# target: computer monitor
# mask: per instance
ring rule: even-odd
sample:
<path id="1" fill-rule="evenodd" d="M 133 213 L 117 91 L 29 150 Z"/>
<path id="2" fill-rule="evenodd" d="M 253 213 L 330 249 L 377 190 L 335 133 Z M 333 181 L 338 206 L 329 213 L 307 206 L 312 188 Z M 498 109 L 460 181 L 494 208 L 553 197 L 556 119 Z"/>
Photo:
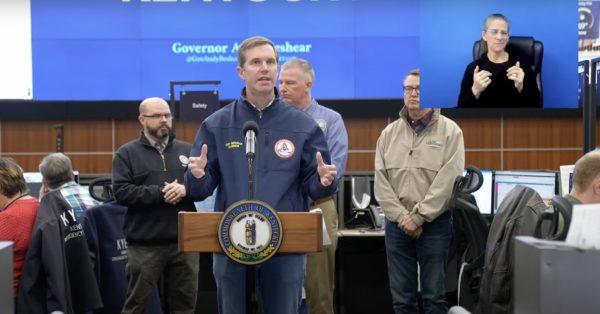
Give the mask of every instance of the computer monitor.
<path id="1" fill-rule="evenodd" d="M 525 185 L 535 190 L 545 201 L 549 202 L 557 192 L 557 177 L 556 172 L 548 171 L 495 171 L 494 176 L 494 211 L 496 211 L 498 207 L 502 202 L 508 193 L 517 185 Z"/>
<path id="2" fill-rule="evenodd" d="M 493 208 L 493 170 L 481 170 L 483 177 L 483 183 L 481 187 L 476 191 L 472 194 L 475 198 L 478 207 L 481 214 L 491 215 L 493 212 L 492 208 Z M 466 174 L 465 170 L 462 175 Z"/>
<path id="3" fill-rule="evenodd" d="M 24 172 L 23 174 L 28 187 L 29 192 L 28 193 L 32 196 L 38 198 L 41 187 L 42 183 L 42 176 L 41 172 Z M 79 183 L 80 175 L 79 176 L 79 171 L 73 171 L 74 175 L 74 178 L 75 182 Z"/>
<path id="4" fill-rule="evenodd" d="M 28 187 L 28 193 L 32 196 L 38 198 L 42 183 L 42 176 L 41 172 L 24 172 L 23 174 Z"/>
<path id="5" fill-rule="evenodd" d="M 570 193 L 573 187 L 573 179 L 574 165 L 561 165 L 560 168 L 560 178 L 559 191 L 560 195 L 564 195 Z"/>

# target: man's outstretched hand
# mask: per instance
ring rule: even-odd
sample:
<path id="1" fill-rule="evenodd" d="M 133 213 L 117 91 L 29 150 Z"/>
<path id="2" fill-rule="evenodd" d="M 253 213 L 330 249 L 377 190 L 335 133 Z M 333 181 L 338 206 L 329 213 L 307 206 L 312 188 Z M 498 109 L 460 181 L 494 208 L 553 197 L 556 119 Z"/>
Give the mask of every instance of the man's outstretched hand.
<path id="1" fill-rule="evenodd" d="M 331 165 L 325 164 L 325 163 L 320 152 L 316 152 L 316 156 L 318 168 L 317 169 L 320 179 L 321 185 L 326 187 L 332 184 L 337 174 L 336 166 L 335 165 Z"/>
<path id="2" fill-rule="evenodd" d="M 207 162 L 207 151 L 208 149 L 206 144 L 203 144 L 201 150 L 201 155 L 198 157 L 189 157 L 189 161 L 188 168 L 194 177 L 198 179 L 202 178 L 205 174 L 205 169 Z"/>

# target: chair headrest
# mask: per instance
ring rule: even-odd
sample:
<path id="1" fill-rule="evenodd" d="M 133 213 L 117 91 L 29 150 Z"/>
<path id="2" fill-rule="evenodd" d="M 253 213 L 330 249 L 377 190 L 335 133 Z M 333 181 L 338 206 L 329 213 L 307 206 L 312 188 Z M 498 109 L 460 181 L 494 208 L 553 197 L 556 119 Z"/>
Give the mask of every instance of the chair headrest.
<path id="1" fill-rule="evenodd" d="M 468 165 L 466 168 L 466 173 L 461 182 L 460 192 L 465 193 L 472 193 L 478 190 L 482 186 L 483 182 L 483 175 L 480 169 L 473 165 Z"/>
<path id="2" fill-rule="evenodd" d="M 506 49 L 507 53 L 523 56 L 532 59 L 531 63 L 536 63 L 533 59 L 535 55 L 535 49 L 539 49 L 536 45 L 536 40 L 531 36 L 511 36 L 507 44 Z M 473 52 L 473 56 L 474 60 L 479 59 L 483 55 L 485 50 L 481 39 L 474 42 Z"/>
<path id="3" fill-rule="evenodd" d="M 89 192 L 91 197 L 98 201 L 102 202 L 106 202 L 114 199 L 112 187 L 112 180 L 111 176 L 106 176 L 104 177 L 100 177 L 93 180 L 89 183 Z"/>

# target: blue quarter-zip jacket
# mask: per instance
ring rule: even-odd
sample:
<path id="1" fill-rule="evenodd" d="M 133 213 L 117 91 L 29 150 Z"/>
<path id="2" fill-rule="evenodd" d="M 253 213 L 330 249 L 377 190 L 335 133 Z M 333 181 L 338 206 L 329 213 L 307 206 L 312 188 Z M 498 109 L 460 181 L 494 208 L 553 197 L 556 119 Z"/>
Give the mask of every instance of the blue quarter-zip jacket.
<path id="1" fill-rule="evenodd" d="M 254 163 L 254 199 L 265 202 L 278 211 L 308 211 L 307 195 L 312 199 L 318 199 L 333 194 L 337 187 L 337 180 L 327 187 L 321 185 L 317 169 L 316 152 L 320 151 L 327 165 L 331 162 L 327 144 L 320 128 L 310 116 L 285 103 L 277 95 L 272 104 L 260 112 L 243 97 L 227 105 L 207 118 L 202 125 L 196 137 L 190 156 L 200 156 L 202 144 L 208 144 L 208 161 L 204 177 L 197 179 L 187 170 L 185 176 L 186 189 L 194 200 L 201 200 L 211 195 L 214 189 L 219 186 L 215 203 L 215 211 L 224 211 L 235 202 L 248 199 L 248 167 L 243 130 L 243 125 L 246 121 L 253 120 L 258 124 L 259 128 L 256 144 L 256 155 Z"/>

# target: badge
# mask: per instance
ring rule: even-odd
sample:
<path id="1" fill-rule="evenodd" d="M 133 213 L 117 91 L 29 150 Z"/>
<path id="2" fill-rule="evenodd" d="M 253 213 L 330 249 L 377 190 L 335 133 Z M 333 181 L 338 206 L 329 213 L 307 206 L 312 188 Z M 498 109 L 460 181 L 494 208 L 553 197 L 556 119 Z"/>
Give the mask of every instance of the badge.
<path id="1" fill-rule="evenodd" d="M 252 201 L 240 201 L 233 204 L 226 210 L 219 225 L 218 236 L 220 245 L 226 255 L 233 260 L 241 264 L 250 265 L 254 265 L 262 263 L 273 257 L 278 250 L 282 242 L 282 227 L 281 222 L 275 210 L 264 202 L 254 200 Z"/>
<path id="2" fill-rule="evenodd" d="M 287 159 L 293 156 L 295 149 L 293 142 L 287 139 L 280 139 L 275 143 L 274 148 L 275 154 L 279 157 L 283 159 Z"/>
<path id="3" fill-rule="evenodd" d="M 184 155 L 180 155 L 179 158 L 180 162 L 181 162 L 183 167 L 187 167 L 187 166 L 189 162 L 189 161 L 188 157 Z"/>

